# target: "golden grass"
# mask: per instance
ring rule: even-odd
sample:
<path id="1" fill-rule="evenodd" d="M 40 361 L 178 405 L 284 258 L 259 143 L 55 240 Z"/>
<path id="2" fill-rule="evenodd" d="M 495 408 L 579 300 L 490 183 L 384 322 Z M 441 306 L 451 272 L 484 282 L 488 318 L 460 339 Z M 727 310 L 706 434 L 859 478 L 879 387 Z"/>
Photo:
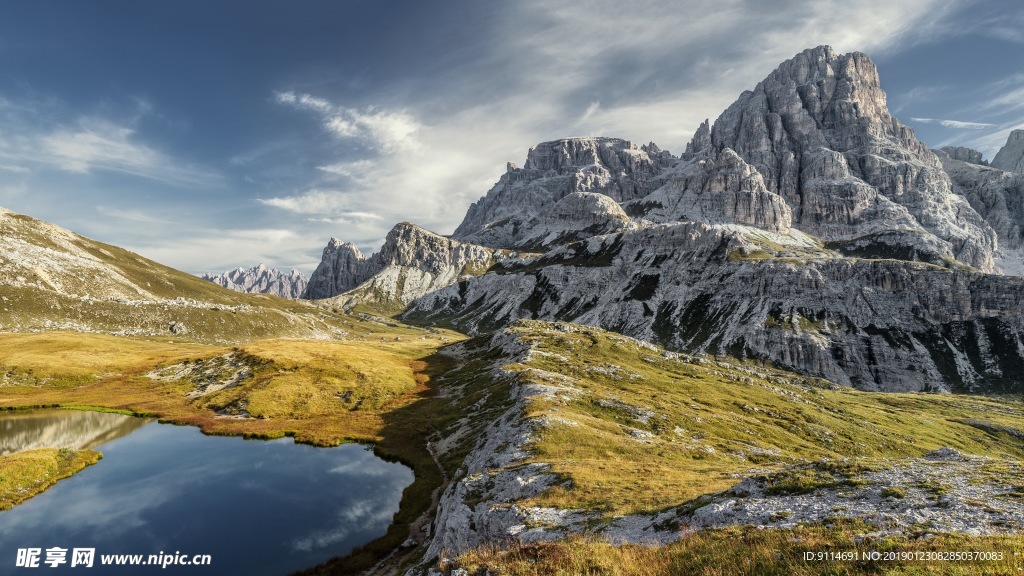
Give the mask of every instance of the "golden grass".
<path id="1" fill-rule="evenodd" d="M 545 416 L 556 419 L 537 431 L 532 460 L 551 463 L 553 471 L 571 483 L 547 491 L 524 504 L 599 511 L 605 514 L 654 513 L 736 484 L 735 474 L 744 474 L 753 467 L 777 468 L 809 460 L 849 458 L 866 462 L 919 456 L 945 445 L 972 454 L 1014 459 L 1024 458 L 1024 444 L 1010 435 L 997 433 L 999 426 L 1024 431 L 1024 404 L 974 396 L 861 392 L 757 366 L 760 376 L 737 364 L 667 357 L 660 351 L 607 331 L 577 326 L 565 331 L 540 322 L 523 322 L 513 328 L 540 350 L 528 362 L 505 367 L 527 379 L 551 383 L 550 373 L 561 375 L 576 392 L 555 398 L 533 397 L 527 408 L 527 416 Z M 978 427 L 977 420 L 995 425 L 987 430 Z"/>
<path id="2" fill-rule="evenodd" d="M 0 456 L 0 511 L 8 509 L 45 490 L 60 480 L 70 476 L 99 461 L 102 457 L 100 453 L 92 450 L 78 450 L 47 448 L 41 448 Z"/>

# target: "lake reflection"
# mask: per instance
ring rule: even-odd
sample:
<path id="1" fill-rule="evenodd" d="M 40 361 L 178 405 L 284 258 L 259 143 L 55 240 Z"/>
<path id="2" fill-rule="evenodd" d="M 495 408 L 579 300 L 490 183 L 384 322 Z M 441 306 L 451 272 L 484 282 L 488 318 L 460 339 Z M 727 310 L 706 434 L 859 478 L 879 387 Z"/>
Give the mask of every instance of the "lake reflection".
<path id="1" fill-rule="evenodd" d="M 151 420 L 118 414 L 71 410 L 50 409 L 40 410 L 0 412 L 0 455 L 36 448 L 54 448 L 93 449 L 104 443 L 127 435 L 151 422 Z"/>
<path id="2" fill-rule="evenodd" d="M 17 548 L 96 548 L 96 564 L 92 569 L 40 566 L 46 573 L 127 574 L 284 574 L 342 555 L 384 533 L 398 507 L 403 488 L 412 482 L 412 471 L 401 465 L 382 461 L 362 446 L 352 445 L 324 449 L 294 444 L 289 438 L 273 441 L 248 441 L 235 437 L 207 437 L 195 428 L 143 423 L 136 432 L 103 445 L 104 460 L 36 497 L 0 515 L 0 574 L 14 573 Z M 158 554 L 162 553 L 211 554 L 213 562 L 209 567 L 99 567 L 101 554 Z M 5 415 L 0 415 L 0 436 L 3 432 Z"/>

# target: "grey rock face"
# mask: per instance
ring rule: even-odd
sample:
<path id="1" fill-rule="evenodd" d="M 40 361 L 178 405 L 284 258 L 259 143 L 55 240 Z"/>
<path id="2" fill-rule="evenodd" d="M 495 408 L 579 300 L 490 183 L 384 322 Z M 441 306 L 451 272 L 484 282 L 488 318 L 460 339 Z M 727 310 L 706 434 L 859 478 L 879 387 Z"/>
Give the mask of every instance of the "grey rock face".
<path id="1" fill-rule="evenodd" d="M 528 222 L 520 240 L 516 241 L 520 247 L 542 249 L 548 246 L 562 244 L 595 236 L 636 228 L 636 225 L 617 202 L 608 196 L 602 194 L 586 192 L 574 192 L 567 195 L 550 207 L 548 211 Z"/>
<path id="2" fill-rule="evenodd" d="M 1011 132 L 1006 143 L 1000 150 L 992 160 L 991 165 L 1002 170 L 1015 173 L 1024 174 L 1024 130 L 1019 129 Z"/>
<path id="3" fill-rule="evenodd" d="M 429 292 L 456 283 L 463 275 L 482 274 L 502 256 L 493 249 L 457 241 L 431 232 L 407 222 L 395 226 L 389 233 L 380 251 L 365 259 L 355 246 L 332 239 L 324 251 L 324 258 L 311 279 L 305 297 L 312 299 L 326 299 L 349 293 L 339 304 L 345 305 L 351 302 L 406 303 Z"/>
<path id="4" fill-rule="evenodd" d="M 311 276 L 306 288 L 300 297 L 313 300 L 328 298 L 349 290 L 355 287 L 370 277 L 372 273 L 365 257 L 354 244 L 344 242 L 332 237 L 323 252 L 321 262 Z"/>
<path id="5" fill-rule="evenodd" d="M 295 299 L 300 297 L 306 288 L 307 280 L 301 272 L 293 270 L 287 275 L 274 268 L 268 268 L 262 263 L 257 266 L 247 269 L 239 268 L 219 274 L 205 273 L 201 277 L 206 280 L 239 292 L 271 294 L 286 298 Z"/>
<path id="6" fill-rule="evenodd" d="M 687 147 L 683 158 L 691 160 L 706 152 L 732 150 L 761 173 L 767 190 L 782 197 L 793 212 L 793 227 L 828 240 L 848 240 L 885 229 L 911 229 L 924 231 L 945 242 L 956 259 L 987 272 L 994 270 L 995 233 L 969 205 L 951 191 L 951 185 L 936 156 L 914 137 L 914 132 L 889 114 L 874 63 L 862 53 L 836 55 L 829 46 L 807 50 L 781 65 L 751 91 L 745 92 L 709 128 L 702 126 Z"/>
<path id="7" fill-rule="evenodd" d="M 783 198 L 767 189 L 760 173 L 728 147 L 719 152 L 711 149 L 693 158 L 667 176 L 668 183 L 651 194 L 633 203 L 632 211 L 653 222 L 671 222 L 683 220 L 701 221 L 711 223 L 736 223 L 750 225 L 786 234 L 792 226 L 792 212 Z"/>
<path id="8" fill-rule="evenodd" d="M 935 152 L 942 160 L 942 153 L 954 160 L 979 165 L 989 165 L 983 160 L 983 156 L 981 152 L 967 147 L 957 146 L 946 146 Z"/>
<path id="9" fill-rule="evenodd" d="M 768 360 L 796 370 L 867 390 L 946 390 L 969 391 L 1019 389 L 1024 368 L 1024 279 L 953 270 L 907 261 L 849 259 L 804 240 L 752 229 L 689 223 L 658 226 L 596 238 L 561 247 L 528 261 L 497 267 L 493 272 L 421 298 L 406 315 L 411 319 L 428 321 L 444 317 L 467 331 L 485 331 L 518 318 L 568 321 L 601 327 L 682 350 Z"/>
<path id="10" fill-rule="evenodd" d="M 530 149 L 523 169 L 509 163 L 507 171 L 485 197 L 470 207 L 464 220 L 453 234 L 454 238 L 487 246 L 505 248 L 521 247 L 526 237 L 536 238 L 540 232 L 531 234 L 529 223 L 541 218 L 555 203 L 574 192 L 602 193 L 618 203 L 645 196 L 659 186 L 658 175 L 676 162 L 673 157 L 653 144 L 638 147 L 627 141 L 613 138 L 571 138 L 539 144 Z"/>
<path id="11" fill-rule="evenodd" d="M 1024 270 L 1024 265 L 1020 264 L 1021 257 L 1018 253 L 1024 246 L 1024 238 L 1021 233 L 1024 228 L 1024 175 L 1007 172 L 1002 170 L 956 160 L 951 157 L 942 157 L 942 163 L 952 182 L 954 192 L 966 198 L 970 204 L 988 223 L 996 231 L 1001 254 L 1000 262 L 1012 270 Z M 1006 259 L 1017 260 L 1018 266 L 1014 266 Z"/>

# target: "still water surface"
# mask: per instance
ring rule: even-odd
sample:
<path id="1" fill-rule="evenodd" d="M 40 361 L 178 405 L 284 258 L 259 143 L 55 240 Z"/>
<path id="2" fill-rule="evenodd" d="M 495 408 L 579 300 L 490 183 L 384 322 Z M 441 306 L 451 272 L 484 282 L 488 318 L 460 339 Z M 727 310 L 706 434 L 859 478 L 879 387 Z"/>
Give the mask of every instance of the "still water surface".
<path id="1" fill-rule="evenodd" d="M 0 413 L 0 453 L 33 447 L 62 446 L 99 448 L 103 460 L 22 504 L 0 514 L 0 574 L 38 573 L 95 575 L 120 574 L 206 575 L 281 574 L 312 566 L 383 535 L 399 505 L 402 490 L 414 479 L 407 467 L 383 461 L 358 444 L 326 449 L 294 444 L 292 440 L 250 441 L 235 437 L 206 437 L 193 427 L 178 427 L 120 415 L 54 410 Z M 186 555 L 210 554 L 213 565 L 205 567 L 187 566 L 117 568 L 99 566 L 102 554 L 172 554 L 176 552 Z M 68 549 L 67 563 L 55 569 L 42 563 L 35 569 L 15 568 L 18 548 L 45 549 L 55 547 Z M 96 548 L 94 567 L 69 567 L 73 548 Z"/>

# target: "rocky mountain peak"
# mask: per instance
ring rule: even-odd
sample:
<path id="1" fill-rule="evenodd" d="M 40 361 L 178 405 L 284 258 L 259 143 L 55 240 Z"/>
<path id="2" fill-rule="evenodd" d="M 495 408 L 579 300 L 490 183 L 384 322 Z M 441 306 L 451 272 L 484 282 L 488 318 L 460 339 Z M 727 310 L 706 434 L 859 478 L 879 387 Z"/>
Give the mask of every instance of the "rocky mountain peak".
<path id="1" fill-rule="evenodd" d="M 1007 142 L 999 151 L 991 162 L 991 166 L 1009 172 L 1024 174 L 1024 129 L 1018 129 L 1013 131 L 1009 134 Z"/>
<path id="2" fill-rule="evenodd" d="M 531 170 L 554 171 L 560 173 L 593 166 L 601 166 L 614 171 L 623 169 L 623 163 L 650 164 L 650 158 L 644 155 L 630 153 L 641 152 L 640 148 L 628 141 L 616 138 L 592 137 L 583 138 L 569 138 L 541 143 L 529 149 L 524 169 Z"/>
<path id="3" fill-rule="evenodd" d="M 885 233 L 898 227 L 936 238 L 926 240 L 931 245 L 944 245 L 941 251 L 983 271 L 995 270 L 996 233 L 966 201 L 952 191 L 952 185 L 937 157 L 905 126 L 890 115 L 874 63 L 863 53 L 836 54 L 830 47 L 822 46 L 804 51 L 782 64 L 751 91 L 744 92 L 709 128 L 702 124 L 687 147 L 683 159 L 693 162 L 709 154 L 732 150 L 761 173 L 767 190 L 782 197 L 793 212 L 793 227 L 829 241 L 850 241 L 880 233 L 882 245 L 902 236 Z"/>
<path id="4" fill-rule="evenodd" d="M 323 251 L 321 262 L 310 278 L 306 288 L 300 296 L 304 299 L 317 299 L 329 297 L 350 290 L 369 277 L 363 270 L 366 258 L 355 245 L 332 237 Z"/>
<path id="5" fill-rule="evenodd" d="M 344 307 L 348 301 L 375 302 L 379 303 L 408 302 L 432 290 L 436 290 L 455 282 L 464 274 L 481 273 L 495 262 L 494 250 L 463 242 L 430 231 L 409 222 L 400 222 L 388 233 L 380 250 L 369 257 L 364 257 L 354 245 L 332 238 L 328 245 L 303 297 L 318 300 L 331 298 L 355 291 L 360 293 L 339 303 Z"/>

